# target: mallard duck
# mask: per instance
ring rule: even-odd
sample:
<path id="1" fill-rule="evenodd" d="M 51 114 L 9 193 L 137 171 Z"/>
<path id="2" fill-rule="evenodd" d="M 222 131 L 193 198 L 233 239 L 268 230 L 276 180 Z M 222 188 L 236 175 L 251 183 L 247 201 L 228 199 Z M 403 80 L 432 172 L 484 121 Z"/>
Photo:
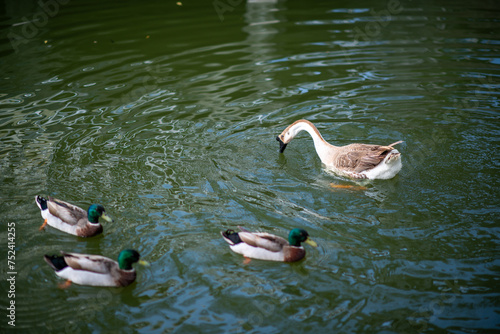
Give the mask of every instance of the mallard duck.
<path id="1" fill-rule="evenodd" d="M 287 145 L 299 132 L 304 131 L 308 132 L 313 139 L 316 151 L 323 164 L 337 173 L 355 179 L 389 179 L 395 176 L 402 168 L 401 156 L 398 150 L 393 148 L 393 146 L 403 142 L 401 140 L 386 146 L 365 144 L 351 144 L 339 147 L 332 145 L 325 141 L 316 127 L 309 120 L 301 119 L 288 126 L 276 139 L 280 144 L 280 153 L 283 153 Z"/>
<path id="2" fill-rule="evenodd" d="M 113 221 L 110 217 L 106 215 L 104 207 L 99 204 L 93 204 L 88 208 L 87 212 L 81 208 L 66 202 L 54 198 L 49 196 L 47 200 L 40 196 L 35 196 L 36 203 L 41 211 L 41 216 L 45 219 L 43 224 L 40 228 L 41 231 L 47 224 L 64 232 L 82 237 L 91 237 L 103 232 L 103 228 L 98 219 L 102 218 L 109 223 Z"/>
<path id="3" fill-rule="evenodd" d="M 309 234 L 303 229 L 296 228 L 291 230 L 288 237 L 288 241 L 281 237 L 266 233 L 260 233 L 250 232 L 240 227 L 243 232 L 236 232 L 230 229 L 226 230 L 225 232 L 221 232 L 223 238 L 229 243 L 231 250 L 248 258 L 285 262 L 292 262 L 301 260 L 305 255 L 305 250 L 300 244 L 304 242 L 314 247 L 317 247 L 316 242 L 309 238 Z"/>
<path id="4" fill-rule="evenodd" d="M 136 277 L 136 272 L 131 264 L 138 263 L 144 265 L 149 265 L 146 261 L 140 260 L 140 256 L 138 252 L 134 250 L 126 249 L 121 251 L 118 257 L 118 262 L 103 256 L 61 252 L 62 256 L 55 256 L 45 255 L 44 259 L 55 271 L 56 275 L 67 280 L 66 286 L 73 282 L 80 285 L 114 287 L 123 287 L 129 285 L 135 281 Z"/>

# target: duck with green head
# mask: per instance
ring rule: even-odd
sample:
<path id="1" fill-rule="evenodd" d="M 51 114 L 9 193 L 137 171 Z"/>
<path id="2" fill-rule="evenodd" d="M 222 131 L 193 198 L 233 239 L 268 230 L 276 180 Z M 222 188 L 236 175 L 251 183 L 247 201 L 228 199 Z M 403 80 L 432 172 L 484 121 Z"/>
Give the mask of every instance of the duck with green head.
<path id="1" fill-rule="evenodd" d="M 66 284 L 62 287 L 68 286 L 72 282 L 80 285 L 114 287 L 123 287 L 129 285 L 135 281 L 136 277 L 136 271 L 132 266 L 135 262 L 144 265 L 149 265 L 146 261 L 140 260 L 140 256 L 137 251 L 129 249 L 122 250 L 118 257 L 118 262 L 103 256 L 61 252 L 62 256 L 55 256 L 45 255 L 44 259 L 52 268 L 58 276 L 67 280 Z"/>
<path id="2" fill-rule="evenodd" d="M 86 211 L 79 207 L 63 201 L 54 198 L 49 196 L 46 199 L 40 196 L 35 197 L 37 206 L 40 208 L 42 217 L 45 219 L 44 223 L 40 228 L 41 231 L 47 224 L 64 232 L 82 237 L 90 237 L 102 233 L 103 228 L 98 219 L 101 218 L 108 222 L 114 221 L 107 215 L 103 206 L 99 204 L 92 204 Z"/>
<path id="3" fill-rule="evenodd" d="M 317 248 L 317 244 L 309 236 L 308 232 L 303 229 L 296 228 L 291 230 L 288 237 L 288 241 L 281 237 L 268 233 L 250 232 L 240 227 L 241 232 L 236 232 L 230 229 L 221 233 L 225 241 L 229 243 L 231 250 L 248 258 L 285 262 L 293 262 L 301 260 L 305 257 L 305 249 L 300 245 L 303 242 Z"/>

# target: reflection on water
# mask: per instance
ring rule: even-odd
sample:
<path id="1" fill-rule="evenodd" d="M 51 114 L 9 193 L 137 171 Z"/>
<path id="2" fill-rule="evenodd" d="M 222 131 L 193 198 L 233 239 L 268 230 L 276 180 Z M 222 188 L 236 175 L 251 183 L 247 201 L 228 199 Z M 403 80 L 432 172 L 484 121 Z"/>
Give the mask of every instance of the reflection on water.
<path id="1" fill-rule="evenodd" d="M 103 332 L 113 328 L 121 332 L 281 332 L 292 325 L 295 331 L 383 332 L 478 331 L 498 327 L 497 256 L 498 181 L 495 154 L 498 129 L 498 69 L 497 8 L 493 3 L 470 5 L 460 2 L 443 7 L 428 3 L 372 2 L 344 4 L 273 1 L 224 2 L 223 21 L 212 2 L 100 4 L 94 1 L 64 3 L 45 21 L 36 21 L 41 5 L 28 1 L 5 5 L 2 30 L 23 37 L 22 26 L 38 22 L 36 34 L 13 46 L 10 37 L 1 41 L 0 128 L 1 210 L 4 222 L 16 222 L 16 328 L 36 332 Z M 395 179 L 360 183 L 334 175 L 323 169 L 309 137 L 304 135 L 280 156 L 275 136 L 299 117 L 313 121 L 327 141 L 341 146 L 353 142 L 384 143 L 402 140 L 403 168 Z M 76 286 L 60 291 L 57 278 L 41 257 L 61 250 L 115 257 L 123 247 L 136 248 L 152 267 L 139 269 L 137 282 L 124 289 L 100 289 Z M 239 226 L 285 236 L 292 227 L 304 227 L 318 243 L 299 264 L 284 264 L 256 261 L 243 265 L 243 259 L 230 251 L 218 232 Z M 104 236 L 79 240 L 53 229 L 37 230 L 43 220 L 33 200 L 35 194 L 50 194 L 84 207 L 94 202 L 103 203 L 116 222 L 105 225 Z M 3 319 L 0 328 L 13 330 Z M 4 279 L 1 291 L 9 289 Z M 7 228 L 0 232 L 7 240 Z"/>

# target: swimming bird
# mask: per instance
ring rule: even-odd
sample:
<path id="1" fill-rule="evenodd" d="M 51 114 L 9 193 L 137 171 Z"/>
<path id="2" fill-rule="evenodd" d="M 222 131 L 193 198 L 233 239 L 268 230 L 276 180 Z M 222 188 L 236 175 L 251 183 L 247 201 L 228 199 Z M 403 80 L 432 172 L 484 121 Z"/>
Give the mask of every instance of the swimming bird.
<path id="1" fill-rule="evenodd" d="M 50 196 L 46 199 L 40 196 L 35 196 L 36 204 L 40 208 L 42 217 L 45 219 L 43 224 L 40 228 L 41 231 L 47 224 L 64 232 L 82 237 L 91 237 L 102 233 L 103 228 L 98 219 L 101 218 L 108 222 L 114 221 L 110 217 L 106 215 L 104 207 L 99 204 L 93 204 L 85 211 L 79 207 L 63 201 L 54 198 Z"/>
<path id="2" fill-rule="evenodd" d="M 276 139 L 280 144 L 280 153 L 283 153 L 287 145 L 296 135 L 302 131 L 308 132 L 312 137 L 317 154 L 324 165 L 338 174 L 357 179 L 389 179 L 394 177 L 402 168 L 401 155 L 398 150 L 392 147 L 404 141 L 398 141 L 387 146 L 356 143 L 343 146 L 335 146 L 325 141 L 314 124 L 307 120 L 301 119 L 288 126 Z"/>
<path id="3" fill-rule="evenodd" d="M 66 284 L 61 287 L 67 287 L 73 281 L 75 284 L 93 286 L 118 287 L 123 287 L 129 285 L 135 281 L 136 277 L 136 272 L 131 264 L 138 263 L 144 265 L 149 265 L 146 261 L 140 260 L 140 255 L 136 250 L 126 249 L 121 251 L 118 257 L 118 262 L 103 256 L 61 252 L 62 256 L 55 256 L 45 255 L 44 259 L 51 267 L 55 271 L 56 275 L 67 280 Z"/>
<path id="4" fill-rule="evenodd" d="M 291 230 L 288 237 L 288 241 L 281 237 L 272 234 L 266 233 L 250 232 L 240 227 L 241 232 L 236 232 L 230 229 L 220 233 L 228 244 L 229 243 L 231 250 L 248 258 L 285 262 L 292 262 L 301 260 L 305 255 L 305 249 L 300 245 L 304 242 L 316 248 L 317 244 L 310 238 L 308 233 L 303 229 L 296 228 Z"/>

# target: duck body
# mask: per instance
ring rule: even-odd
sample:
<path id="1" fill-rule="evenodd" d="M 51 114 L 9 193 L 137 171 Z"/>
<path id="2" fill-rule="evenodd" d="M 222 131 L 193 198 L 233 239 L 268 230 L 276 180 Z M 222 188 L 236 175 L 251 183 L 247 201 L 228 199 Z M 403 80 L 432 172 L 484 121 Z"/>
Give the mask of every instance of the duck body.
<path id="1" fill-rule="evenodd" d="M 61 252 L 61 256 L 55 256 L 45 255 L 44 259 L 51 267 L 55 271 L 56 275 L 79 285 L 110 287 L 123 287 L 129 285 L 135 281 L 136 277 L 136 272 L 132 265 L 133 263 L 140 262 L 145 265 L 147 262 L 139 260 L 140 254 L 134 250 L 124 250 L 119 254 L 118 262 L 103 256 Z"/>
<path id="2" fill-rule="evenodd" d="M 47 224 L 64 232 L 82 237 L 89 237 L 97 235 L 103 232 L 103 228 L 98 219 L 101 218 L 108 222 L 112 222 L 112 219 L 106 215 L 104 207 L 99 204 L 92 204 L 87 211 L 75 205 L 48 196 L 47 199 L 40 196 L 35 196 L 36 205 L 40 208 L 42 217 L 46 220 L 40 229 L 41 229 Z"/>
<path id="3" fill-rule="evenodd" d="M 307 243 L 314 247 L 318 246 L 314 241 L 310 239 L 308 233 L 302 229 L 293 229 L 289 235 L 289 241 L 281 237 L 269 233 L 251 232 L 242 229 L 241 233 L 231 230 L 227 230 L 221 233 L 226 242 L 228 242 L 232 251 L 239 254 L 243 255 L 248 258 L 273 261 L 286 262 L 293 262 L 301 260 L 305 257 L 305 249 L 301 246 L 301 242 Z"/>
<path id="4" fill-rule="evenodd" d="M 276 139 L 280 142 L 280 153 L 283 153 L 288 143 L 297 135 L 302 131 L 308 132 L 313 139 L 316 151 L 320 159 L 325 166 L 338 174 L 356 179 L 389 179 L 394 177 L 402 168 L 401 155 L 393 146 L 402 142 L 402 140 L 386 146 L 356 143 L 343 146 L 335 146 L 325 141 L 316 127 L 309 120 L 301 119 L 288 126 Z"/>

